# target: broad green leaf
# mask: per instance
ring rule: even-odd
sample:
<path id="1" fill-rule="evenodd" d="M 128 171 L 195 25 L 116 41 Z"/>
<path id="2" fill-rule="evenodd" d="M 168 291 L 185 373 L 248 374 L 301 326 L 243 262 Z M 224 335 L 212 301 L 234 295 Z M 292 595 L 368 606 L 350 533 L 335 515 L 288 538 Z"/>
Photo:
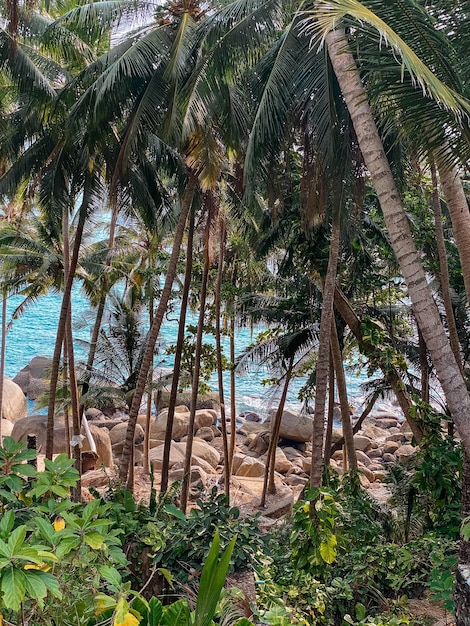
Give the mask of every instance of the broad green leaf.
<path id="1" fill-rule="evenodd" d="M 187 601 L 183 599 L 163 608 L 163 614 L 160 622 L 161 626 L 191 626 L 192 622 L 189 607 Z"/>
<path id="2" fill-rule="evenodd" d="M 186 519 L 186 515 L 179 508 L 174 505 L 170 503 L 164 505 L 164 511 L 182 521 Z"/>
<path id="3" fill-rule="evenodd" d="M 93 500 L 88 503 L 83 511 L 82 517 L 85 522 L 86 523 L 90 522 L 95 515 L 97 515 L 101 505 L 101 502 L 98 500 Z"/>
<path id="4" fill-rule="evenodd" d="M 118 570 L 113 567 L 109 566 L 101 566 L 100 569 L 100 574 L 104 580 L 110 583 L 116 587 L 116 589 L 120 587 L 122 583 L 122 579 L 121 575 Z"/>
<path id="5" fill-rule="evenodd" d="M 14 569 L 13 567 L 5 571 L 1 579 L 1 583 L 0 585 L 3 596 L 3 602 L 6 608 L 18 611 L 25 595 L 25 574 L 22 570 Z"/>
<path id="6" fill-rule="evenodd" d="M 327 541 L 320 543 L 320 554 L 324 562 L 329 564 L 333 563 L 336 557 L 336 551 L 335 549 L 337 541 L 335 536 L 331 535 Z"/>
<path id="7" fill-rule="evenodd" d="M 4 514 L 0 520 L 0 534 L 5 535 L 3 536 L 8 536 L 14 525 L 14 514 L 13 510 L 9 510 Z"/>
<path id="8" fill-rule="evenodd" d="M 23 546 L 26 534 L 26 526 L 22 525 L 15 529 L 11 534 L 9 538 L 7 543 L 10 554 L 12 556 Z"/>
<path id="9" fill-rule="evenodd" d="M 103 536 L 96 532 L 91 532 L 85 534 L 83 538 L 86 543 L 93 549 L 98 550 L 103 546 L 104 540 Z"/>
<path id="10" fill-rule="evenodd" d="M 147 621 L 147 626 L 159 626 L 162 618 L 163 612 L 163 607 L 161 602 L 157 598 L 153 597 L 149 600 L 149 605 Z"/>

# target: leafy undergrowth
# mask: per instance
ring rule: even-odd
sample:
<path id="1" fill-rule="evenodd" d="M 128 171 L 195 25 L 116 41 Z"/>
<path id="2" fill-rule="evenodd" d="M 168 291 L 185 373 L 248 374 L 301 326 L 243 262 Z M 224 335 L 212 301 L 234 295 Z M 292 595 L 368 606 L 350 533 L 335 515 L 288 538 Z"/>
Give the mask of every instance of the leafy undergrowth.
<path id="1" fill-rule="evenodd" d="M 258 515 L 241 516 L 238 508 L 230 506 L 225 495 L 214 489 L 198 498 L 197 505 L 185 516 L 177 507 L 178 486 L 158 500 L 153 492 L 148 505 L 136 504 L 130 493 L 114 485 L 87 504 L 71 502 L 70 493 L 79 476 L 65 454 L 45 463 L 45 471 L 37 473 L 31 463 L 35 454 L 6 437 L 0 455 L 0 607 L 4 625 L 122 626 L 222 624 L 325 625 L 338 626 L 401 625 L 426 626 L 433 618 L 412 617 L 407 599 L 432 595 L 451 612 L 457 537 L 442 532 L 441 514 L 450 515 L 446 507 L 427 508 L 425 518 L 418 523 L 419 507 L 402 515 L 398 506 L 389 511 L 362 492 L 356 476 L 330 479 L 328 487 L 306 493 L 307 500 L 296 504 L 292 518 L 264 535 L 258 529 Z M 219 593 L 228 571 L 254 573 L 258 602 L 250 607 L 237 590 Z"/>

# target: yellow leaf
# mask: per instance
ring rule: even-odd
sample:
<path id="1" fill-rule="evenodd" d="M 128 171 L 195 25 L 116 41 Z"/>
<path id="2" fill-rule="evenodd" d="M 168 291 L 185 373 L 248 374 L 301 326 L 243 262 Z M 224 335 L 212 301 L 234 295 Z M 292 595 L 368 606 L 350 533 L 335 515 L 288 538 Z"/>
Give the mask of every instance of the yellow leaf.
<path id="1" fill-rule="evenodd" d="M 139 620 L 133 615 L 129 612 L 127 612 L 124 617 L 124 621 L 118 622 L 117 622 L 115 618 L 113 626 L 138 626 L 139 622 Z"/>
<path id="2" fill-rule="evenodd" d="M 37 570 L 44 571 L 46 572 L 50 570 L 51 566 L 43 562 L 40 564 L 28 564 L 24 565 L 24 569 L 27 570 Z M 1 626 L 1 620 L 0 622 L 0 626 Z"/>
<path id="3" fill-rule="evenodd" d="M 65 521 L 64 519 L 60 517 L 56 517 L 53 523 L 55 531 L 57 532 L 65 528 Z"/>

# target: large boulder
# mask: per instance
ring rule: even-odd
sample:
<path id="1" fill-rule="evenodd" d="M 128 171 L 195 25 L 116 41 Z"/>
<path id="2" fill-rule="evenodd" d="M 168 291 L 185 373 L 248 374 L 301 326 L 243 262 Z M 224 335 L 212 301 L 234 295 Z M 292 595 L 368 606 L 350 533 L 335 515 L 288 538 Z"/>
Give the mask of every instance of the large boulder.
<path id="1" fill-rule="evenodd" d="M 14 426 L 10 436 L 16 441 L 27 441 L 28 434 L 36 437 L 36 448 L 38 452 L 44 453 L 46 444 L 47 415 L 32 415 L 17 421 Z M 101 428 L 89 423 L 89 428 L 94 440 L 98 457 L 95 464 L 97 466 L 113 467 L 113 458 L 111 442 L 107 428 Z M 53 451 L 55 454 L 67 452 L 67 443 L 66 430 L 64 424 L 59 422 L 54 429 L 54 446 Z M 82 427 L 81 448 L 82 453 L 90 451 L 90 444 Z"/>
<path id="2" fill-rule="evenodd" d="M 279 436 L 284 439 L 299 442 L 306 442 L 312 440 L 313 426 L 313 420 L 310 415 L 300 414 L 296 412 L 288 410 L 284 410 L 282 415 Z"/>
<path id="3" fill-rule="evenodd" d="M 4 377 L 3 398 L 2 406 L 3 414 L 3 418 L 12 422 L 14 422 L 27 416 L 28 411 L 26 398 L 20 386 L 10 379 Z"/>
<path id="4" fill-rule="evenodd" d="M 188 434 L 189 415 L 189 410 L 184 406 L 185 410 L 179 409 L 175 411 L 172 430 L 172 439 L 180 439 Z M 151 436 L 155 439 L 164 439 L 165 434 L 167 427 L 168 409 L 163 409 L 157 416 L 151 425 Z"/>
<path id="5" fill-rule="evenodd" d="M 49 378 L 52 362 L 50 358 L 40 356 L 36 356 L 31 360 L 29 364 L 18 373 L 13 380 L 16 384 L 20 386 L 24 394 L 29 398 L 33 400 L 39 397 L 39 395 L 48 389 L 49 385 Z"/>

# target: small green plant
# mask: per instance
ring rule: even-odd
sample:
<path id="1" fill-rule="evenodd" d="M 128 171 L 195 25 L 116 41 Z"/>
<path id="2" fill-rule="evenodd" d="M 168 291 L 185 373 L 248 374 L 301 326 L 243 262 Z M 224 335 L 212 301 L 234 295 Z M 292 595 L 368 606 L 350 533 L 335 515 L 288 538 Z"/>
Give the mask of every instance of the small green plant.
<path id="1" fill-rule="evenodd" d="M 27 488 L 28 480 L 36 475 L 36 471 L 35 467 L 27 462 L 35 459 L 37 455 L 36 451 L 27 449 L 25 442 L 16 442 L 10 437 L 5 437 L 3 441 L 3 447 L 0 447 L 0 503 L 4 504 L 18 502 L 18 497 Z"/>
<path id="2" fill-rule="evenodd" d="M 335 532 L 335 523 L 340 514 L 340 507 L 336 501 L 333 493 L 329 490 L 309 489 L 305 496 L 306 501 L 297 503 L 294 508 L 293 525 L 291 540 L 292 558 L 295 566 L 302 569 L 309 569 L 313 574 L 320 575 L 336 558 L 337 538 Z"/>

